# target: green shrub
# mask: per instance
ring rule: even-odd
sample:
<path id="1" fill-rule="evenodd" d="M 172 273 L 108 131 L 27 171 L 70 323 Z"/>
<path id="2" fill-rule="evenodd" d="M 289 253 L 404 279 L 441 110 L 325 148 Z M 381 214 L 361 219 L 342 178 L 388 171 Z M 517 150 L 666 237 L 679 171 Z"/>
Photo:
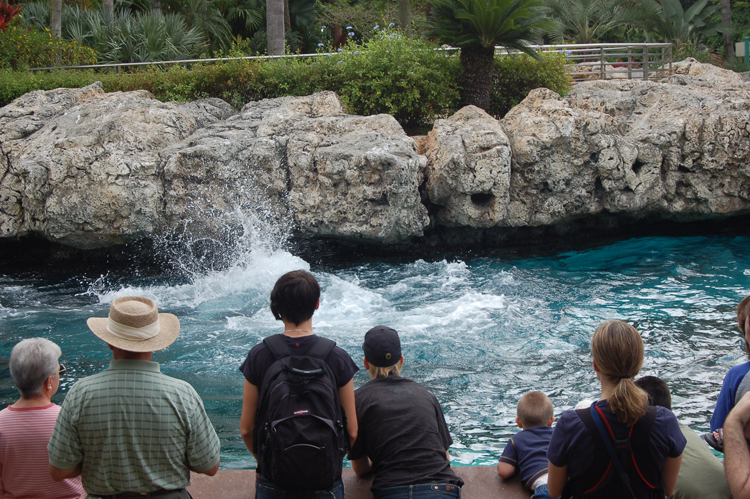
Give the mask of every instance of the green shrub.
<path id="1" fill-rule="evenodd" d="M 328 64 L 332 69 L 331 89 L 337 92 L 351 113 L 366 115 L 385 113 L 391 114 L 401 123 L 411 125 L 428 122 L 455 109 L 459 96 L 458 81 L 460 73 L 459 59 L 447 57 L 444 52 L 436 51 L 437 45 L 421 40 L 406 37 L 396 31 L 386 30 L 368 40 L 363 46 L 351 44 L 327 60 L 320 60 L 317 64 Z"/>
<path id="2" fill-rule="evenodd" d="M 48 29 L 41 31 L 25 28 L 15 24 L 0 32 L 0 68 L 7 68 L 20 69 L 30 67 L 48 67 L 62 65 L 77 65 L 94 64 L 97 59 L 97 54 L 93 49 L 80 45 L 73 41 L 64 40 L 53 37 Z"/>
<path id="3" fill-rule="evenodd" d="M 538 61 L 526 55 L 509 55 L 496 58 L 495 62 L 497 73 L 494 83 L 490 113 L 494 116 L 501 118 L 513 107 L 522 101 L 532 89 L 544 87 L 564 96 L 568 93 L 571 87 L 571 79 L 566 70 L 567 59 L 563 53 L 544 53 L 542 61 Z"/>
<path id="4" fill-rule="evenodd" d="M 394 115 L 402 124 L 411 126 L 430 122 L 436 117 L 453 112 L 458 101 L 457 83 L 460 67 L 456 58 L 448 58 L 429 43 L 406 38 L 395 33 L 386 33 L 370 40 L 365 47 L 355 45 L 329 57 L 323 56 L 311 59 L 239 60 L 194 64 L 191 69 L 171 65 L 168 70 L 155 66 L 148 69 L 105 73 L 60 71 L 48 72 L 0 72 L 0 105 L 4 105 L 28 91 L 61 87 L 79 87 L 100 80 L 106 92 L 145 89 L 162 101 L 187 101 L 209 97 L 219 97 L 238 109 L 248 102 L 272 97 L 308 95 L 321 90 L 332 90 L 338 94 L 350 112 L 364 115 L 387 113 Z"/>

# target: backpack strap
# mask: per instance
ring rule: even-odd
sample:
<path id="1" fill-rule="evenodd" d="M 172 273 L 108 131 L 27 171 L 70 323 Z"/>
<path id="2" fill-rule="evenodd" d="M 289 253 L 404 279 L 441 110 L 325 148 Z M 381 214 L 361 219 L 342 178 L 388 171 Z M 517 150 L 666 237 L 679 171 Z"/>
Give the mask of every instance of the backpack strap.
<path id="1" fill-rule="evenodd" d="M 281 334 L 276 334 L 263 339 L 263 342 L 271 352 L 274 356 L 277 361 L 282 358 L 291 356 L 291 352 L 289 348 L 283 338 Z"/>
<path id="2" fill-rule="evenodd" d="M 594 402 L 590 408 L 591 415 L 596 427 L 619 477 L 633 498 L 637 499 L 632 489 L 629 477 L 618 457 L 618 452 L 613 444 L 613 440 L 617 446 L 623 450 L 619 453 L 624 456 L 627 453 L 632 454 L 630 443 L 630 437 L 633 427 L 631 426 L 630 432 L 626 440 L 615 440 L 614 435 L 606 419 Z M 606 424 L 610 434 L 608 434 L 604 426 Z"/>
<path id="3" fill-rule="evenodd" d="M 654 484 L 648 481 L 638 464 L 639 460 L 646 459 L 646 463 L 641 462 L 641 466 L 645 464 L 644 470 L 648 476 L 650 470 L 656 469 L 651 458 L 651 454 L 648 448 L 648 443 L 650 440 L 650 436 L 657 414 L 657 410 L 656 406 L 649 406 L 646 413 L 634 426 L 634 430 L 632 433 L 632 458 L 635 469 L 644 483 L 651 489 L 663 488 L 660 472 L 656 474 L 656 479 L 652 478 Z M 636 461 L 636 455 L 640 457 Z"/>
<path id="4" fill-rule="evenodd" d="M 325 360 L 335 346 L 336 342 L 327 338 L 318 337 L 315 342 L 309 350 L 306 355 L 310 357 L 319 358 L 317 359 Z"/>

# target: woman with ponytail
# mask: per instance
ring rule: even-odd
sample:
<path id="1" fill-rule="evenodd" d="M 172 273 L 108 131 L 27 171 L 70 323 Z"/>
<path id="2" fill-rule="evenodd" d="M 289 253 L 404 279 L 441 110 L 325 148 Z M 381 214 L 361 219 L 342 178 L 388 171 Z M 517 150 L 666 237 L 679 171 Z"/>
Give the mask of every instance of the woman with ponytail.
<path id="1" fill-rule="evenodd" d="M 553 432 L 548 451 L 549 467 L 548 486 L 551 497 L 598 499 L 662 499 L 673 494 L 686 441 L 672 412 L 662 407 L 649 407 L 647 394 L 634 384 L 634 379 L 642 365 L 644 357 L 643 341 L 634 327 L 619 321 L 610 321 L 600 325 L 594 334 L 591 347 L 594 371 L 601 385 L 601 397 L 589 408 L 565 411 L 560 418 Z"/>

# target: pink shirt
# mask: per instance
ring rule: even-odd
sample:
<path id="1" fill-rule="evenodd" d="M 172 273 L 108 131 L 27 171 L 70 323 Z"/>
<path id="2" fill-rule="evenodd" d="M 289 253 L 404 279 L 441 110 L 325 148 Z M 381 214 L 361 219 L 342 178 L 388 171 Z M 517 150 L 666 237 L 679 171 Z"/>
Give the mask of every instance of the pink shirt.
<path id="1" fill-rule="evenodd" d="M 54 483 L 50 475 L 47 445 L 51 436 L 60 407 L 54 404 L 48 406 L 16 409 L 9 407 L 0 411 L 0 497 L 4 499 L 32 498 L 39 499 L 82 499 L 86 497 L 79 477 Z"/>

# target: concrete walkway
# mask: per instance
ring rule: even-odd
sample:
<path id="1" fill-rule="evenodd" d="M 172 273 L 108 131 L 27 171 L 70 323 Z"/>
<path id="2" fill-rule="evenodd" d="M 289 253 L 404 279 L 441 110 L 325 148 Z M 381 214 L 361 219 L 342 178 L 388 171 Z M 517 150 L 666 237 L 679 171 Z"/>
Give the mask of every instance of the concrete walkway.
<path id="1" fill-rule="evenodd" d="M 455 467 L 454 470 L 465 482 L 462 492 L 462 499 L 530 499 L 530 493 L 524 489 L 517 477 L 506 481 L 499 478 L 495 466 L 481 466 L 479 467 Z M 188 489 L 194 499 L 255 499 L 255 472 L 251 470 L 228 470 L 218 472 L 216 476 L 210 477 L 193 473 L 191 477 L 191 485 Z M 371 499 L 372 495 L 369 489 L 372 478 L 360 479 L 354 474 L 352 469 L 344 469 L 343 477 L 345 490 L 347 499 Z"/>

